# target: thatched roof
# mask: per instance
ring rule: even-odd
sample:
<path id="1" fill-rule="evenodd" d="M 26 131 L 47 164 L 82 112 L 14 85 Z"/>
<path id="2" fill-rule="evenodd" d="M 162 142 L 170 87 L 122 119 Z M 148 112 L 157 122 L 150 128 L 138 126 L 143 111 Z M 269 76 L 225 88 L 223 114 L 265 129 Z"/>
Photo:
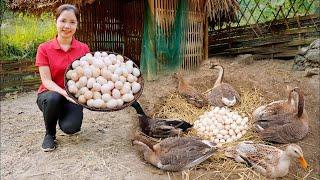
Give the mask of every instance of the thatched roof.
<path id="1" fill-rule="evenodd" d="M 51 11 L 60 5 L 66 3 L 73 4 L 77 6 L 81 6 L 87 3 L 91 4 L 96 0 L 8 0 L 7 3 L 8 7 L 13 11 L 28 12 L 35 14 L 39 14 L 45 11 Z M 205 8 L 206 8 L 208 16 L 211 21 L 220 22 L 228 22 L 235 18 L 236 13 L 239 9 L 239 5 L 237 0 L 206 0 Z M 197 0 L 190 0 L 193 5 L 198 3 L 198 6 L 203 6 L 200 3 L 205 1 Z M 123 0 L 126 1 L 134 1 L 132 0 Z"/>

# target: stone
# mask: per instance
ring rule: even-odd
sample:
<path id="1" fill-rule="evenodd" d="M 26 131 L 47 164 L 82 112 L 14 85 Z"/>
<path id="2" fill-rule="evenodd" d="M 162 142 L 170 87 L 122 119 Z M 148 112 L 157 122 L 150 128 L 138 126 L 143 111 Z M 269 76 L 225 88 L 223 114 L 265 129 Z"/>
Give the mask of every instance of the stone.
<path id="1" fill-rule="evenodd" d="M 302 48 L 298 51 L 298 55 L 303 56 L 306 54 L 309 49 L 308 47 L 304 47 Z"/>
<path id="2" fill-rule="evenodd" d="M 314 63 L 318 63 L 319 65 L 320 59 L 320 49 L 309 49 L 308 53 L 305 55 L 305 58 L 309 61 L 313 62 Z"/>
<path id="3" fill-rule="evenodd" d="M 319 49 L 320 47 L 320 39 L 317 39 L 311 43 L 309 47 L 309 49 Z"/>
<path id="4" fill-rule="evenodd" d="M 293 70 L 301 71 L 305 70 L 305 68 L 304 64 L 306 59 L 305 58 L 305 57 L 299 55 L 295 57 L 293 66 Z"/>

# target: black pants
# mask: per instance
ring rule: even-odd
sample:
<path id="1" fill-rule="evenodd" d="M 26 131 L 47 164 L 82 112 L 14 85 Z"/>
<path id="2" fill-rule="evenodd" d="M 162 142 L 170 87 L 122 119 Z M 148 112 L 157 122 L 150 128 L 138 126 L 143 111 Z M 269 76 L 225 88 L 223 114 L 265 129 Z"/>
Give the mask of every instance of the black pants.
<path id="1" fill-rule="evenodd" d="M 43 113 L 44 121 L 45 122 L 46 134 L 49 134 L 55 136 L 56 132 L 56 127 L 58 121 L 60 128 L 65 134 L 73 134 L 80 131 L 82 123 L 83 117 L 83 107 L 76 104 L 70 102 L 63 96 L 56 92 L 52 91 L 46 91 L 39 94 L 37 100 L 38 106 Z"/>

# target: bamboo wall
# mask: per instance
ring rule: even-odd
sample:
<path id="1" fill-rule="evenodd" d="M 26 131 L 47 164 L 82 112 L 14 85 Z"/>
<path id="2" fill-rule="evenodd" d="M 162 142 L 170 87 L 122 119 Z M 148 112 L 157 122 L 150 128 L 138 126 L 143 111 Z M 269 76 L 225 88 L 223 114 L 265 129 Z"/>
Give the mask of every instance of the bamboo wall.
<path id="1" fill-rule="evenodd" d="M 256 0 L 258 1 L 238 0 L 242 7 L 235 22 L 220 26 L 212 25 L 209 34 L 209 56 L 222 55 L 235 56 L 239 54 L 252 54 L 257 58 L 268 58 L 291 59 L 296 55 L 299 48 L 309 45 L 311 42 L 320 37 L 320 17 L 310 8 L 313 7 L 318 6 L 314 0 L 284 1 L 279 6 L 272 5 L 270 1 Z"/>
<path id="2" fill-rule="evenodd" d="M 203 29 L 207 27 L 206 25 L 205 2 L 207 1 L 203 0 L 197 1 L 189 0 L 189 4 L 187 12 L 183 12 L 185 18 L 187 18 L 187 22 L 182 25 L 186 30 L 181 32 L 183 37 L 181 47 L 181 55 L 183 59 L 183 63 L 181 67 L 184 70 L 191 70 L 195 68 L 199 65 L 206 55 L 206 48 L 204 48 L 205 42 L 206 31 Z M 169 36 L 171 32 L 170 30 L 174 22 L 175 23 L 180 23 L 175 21 L 176 11 L 179 1 L 180 0 L 150 0 L 153 1 L 153 8 L 155 12 L 155 18 L 157 26 L 156 33 L 156 39 L 161 33 L 165 33 Z M 162 57 L 156 57 L 161 61 Z M 168 39 L 167 43 L 171 42 Z M 159 68 L 161 72 L 161 67 L 159 67 Z"/>
<path id="3" fill-rule="evenodd" d="M 85 5 L 80 7 L 80 13 L 81 11 L 79 27 L 77 34 L 78 39 L 88 44 L 92 51 L 113 51 L 125 55 L 139 64 L 141 51 L 141 40 L 143 31 L 143 27 L 144 1 L 142 0 L 127 1 L 123 0 L 114 1 L 96 0 L 94 3 Z"/>

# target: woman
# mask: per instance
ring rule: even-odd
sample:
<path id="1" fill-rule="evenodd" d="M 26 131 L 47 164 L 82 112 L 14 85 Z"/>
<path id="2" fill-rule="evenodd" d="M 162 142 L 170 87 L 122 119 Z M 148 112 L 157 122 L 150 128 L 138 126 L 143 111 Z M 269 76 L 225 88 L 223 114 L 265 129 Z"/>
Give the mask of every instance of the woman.
<path id="1" fill-rule="evenodd" d="M 38 93 L 37 102 L 38 106 L 43 113 L 44 120 L 45 124 L 46 132 L 42 145 L 42 147 L 45 152 L 54 150 L 56 146 L 55 145 L 56 126 L 58 121 L 61 130 L 67 134 L 73 134 L 80 131 L 83 118 L 83 107 L 76 104 L 74 102 L 68 95 L 65 90 L 64 83 L 64 73 L 68 65 L 74 60 L 84 55 L 90 51 L 87 45 L 76 40 L 74 37 L 77 27 L 79 18 L 79 12 L 75 6 L 67 4 L 64 4 L 57 8 L 56 13 L 56 20 L 57 34 L 56 38 L 42 44 L 38 47 L 36 59 L 36 66 L 38 67 L 42 83 L 39 88 Z"/>

